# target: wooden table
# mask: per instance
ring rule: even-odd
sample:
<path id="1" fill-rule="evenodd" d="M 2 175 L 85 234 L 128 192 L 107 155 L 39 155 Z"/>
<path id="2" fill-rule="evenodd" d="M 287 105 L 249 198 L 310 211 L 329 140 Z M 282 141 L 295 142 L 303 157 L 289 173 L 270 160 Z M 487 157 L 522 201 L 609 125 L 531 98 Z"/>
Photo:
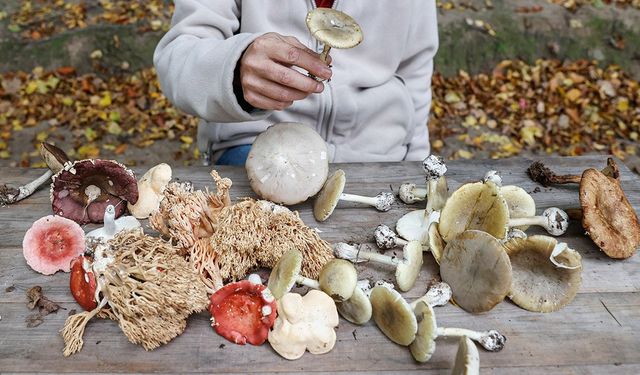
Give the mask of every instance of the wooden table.
<path id="1" fill-rule="evenodd" d="M 67 359 L 62 356 L 63 342 L 59 333 L 70 309 L 79 309 L 68 289 L 68 274 L 61 273 L 47 277 L 34 272 L 26 265 L 21 252 L 22 237 L 33 221 L 52 212 L 47 187 L 19 204 L 0 209 L 0 372 L 202 372 L 215 373 L 328 372 L 392 372 L 425 371 L 431 373 L 449 373 L 455 356 L 456 340 L 440 339 L 435 353 L 429 363 L 416 364 L 407 349 L 390 342 L 372 322 L 358 327 L 341 320 L 337 334 L 338 340 L 332 352 L 318 356 L 307 353 L 298 361 L 283 360 L 266 344 L 260 347 L 234 345 L 215 334 L 208 323 L 208 313 L 191 316 L 186 332 L 166 345 L 150 353 L 128 342 L 115 322 L 95 319 L 89 324 L 84 336 L 85 344 L 81 352 Z M 544 314 L 525 311 L 506 300 L 488 313 L 473 315 L 451 305 L 435 309 L 440 325 L 484 330 L 494 328 L 508 337 L 505 349 L 497 354 L 480 350 L 483 373 L 514 374 L 607 374 L 611 373 L 640 374 L 640 256 L 619 262 L 607 258 L 584 236 L 580 223 L 572 221 L 568 233 L 560 238 L 582 254 L 584 270 L 580 293 L 572 303 L 559 312 Z M 501 172 L 505 184 L 517 184 L 532 194 L 538 206 L 538 213 L 550 206 L 568 208 L 578 206 L 577 186 L 546 187 L 534 192 L 536 185 L 527 178 L 524 171 L 531 161 L 525 158 L 489 161 L 451 161 L 447 175 L 451 190 L 463 183 L 480 179 L 487 170 L 495 169 Z M 381 222 L 391 226 L 406 212 L 420 207 L 397 203 L 389 213 L 379 213 L 373 209 L 343 203 L 326 223 L 316 223 L 307 203 L 296 207 L 307 224 L 321 230 L 321 236 L 328 241 L 372 242 L 372 230 Z M 373 195 L 405 182 L 420 183 L 424 179 L 420 163 L 335 164 L 346 171 L 348 193 Z M 66 309 L 46 317 L 43 324 L 35 328 L 26 328 L 25 318 L 33 312 L 27 309 L 25 291 L 33 285 L 41 285 L 46 295 Z M 590 166 L 603 167 L 605 158 L 592 156 L 573 158 L 544 158 L 545 162 L 561 173 L 577 173 Z M 243 168 L 220 167 L 218 172 L 233 179 L 232 195 L 236 197 L 252 196 Z M 433 259 L 428 253 L 416 287 L 404 295 L 410 300 L 424 294 L 427 282 L 438 272 Z M 212 186 L 207 167 L 175 168 L 173 176 L 194 181 L 197 187 Z M 640 207 L 640 180 L 621 164 L 623 187 L 637 212 Z M 22 184 L 39 175 L 43 171 L 3 168 L 0 174 L 2 183 Z M 358 265 L 361 277 L 392 278 L 392 270 L 384 266 Z"/>

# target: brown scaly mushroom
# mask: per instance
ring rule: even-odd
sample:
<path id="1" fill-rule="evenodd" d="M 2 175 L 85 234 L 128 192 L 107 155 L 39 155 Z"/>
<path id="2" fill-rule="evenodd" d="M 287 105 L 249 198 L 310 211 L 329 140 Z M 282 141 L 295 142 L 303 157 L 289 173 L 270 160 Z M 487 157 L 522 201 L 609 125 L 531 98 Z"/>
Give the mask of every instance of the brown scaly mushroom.
<path id="1" fill-rule="evenodd" d="M 511 289 L 512 277 L 512 270 L 509 258 L 503 246 L 496 238 L 485 232 L 474 230 L 468 230 L 459 235 L 447 244 L 440 262 L 440 273 L 443 280 L 451 286 L 455 303 L 465 310 L 474 313 L 489 311 L 506 297 Z"/>
<path id="2" fill-rule="evenodd" d="M 432 307 L 423 301 L 420 301 L 414 309 L 415 318 L 418 323 L 418 327 L 414 341 L 408 346 L 415 360 L 419 362 L 427 362 L 431 357 L 435 351 L 436 345 L 435 341 L 437 337 L 466 337 L 477 342 L 487 350 L 494 352 L 501 351 L 504 347 L 507 338 L 495 330 L 481 332 L 460 328 L 446 328 L 437 326 L 435 314 Z"/>
<path id="3" fill-rule="evenodd" d="M 508 296 L 515 303 L 526 310 L 538 312 L 551 312 L 559 310 L 571 302 L 575 297 L 579 289 L 581 282 L 582 263 L 580 254 L 576 251 L 568 248 L 566 243 L 558 243 L 556 239 L 546 236 L 535 235 L 524 239 L 517 238 L 506 242 L 504 246 L 509 256 L 512 268 L 512 286 Z"/>
<path id="4" fill-rule="evenodd" d="M 363 38 L 363 34 L 361 29 L 357 22 L 350 16 L 343 12 L 330 8 L 319 7 L 312 10 L 306 15 L 306 24 L 310 32 L 316 40 L 324 44 L 323 50 L 320 57 L 323 61 L 327 62 L 327 57 L 331 48 L 346 49 L 353 48 L 362 42 Z"/>
<path id="5" fill-rule="evenodd" d="M 407 291 L 413 287 L 418 276 L 423 262 L 422 251 L 422 247 L 419 241 L 410 241 L 403 249 L 403 256 L 401 260 L 395 257 L 360 250 L 354 246 L 344 243 L 338 243 L 334 245 L 334 255 L 338 258 L 348 260 L 355 263 L 363 261 L 372 261 L 396 267 L 395 275 L 397 284 L 400 290 Z"/>
<path id="6" fill-rule="evenodd" d="M 65 344 L 64 355 L 68 356 L 82 349 L 84 330 L 90 319 L 96 316 L 117 321 L 123 332 L 132 343 L 141 345 L 147 350 L 152 350 L 169 341 L 183 332 L 189 315 L 204 310 L 209 302 L 204 284 L 199 281 L 198 275 L 184 258 L 176 254 L 176 249 L 163 240 L 145 235 L 141 231 L 135 230 L 120 233 L 106 243 L 99 243 L 95 245 L 93 260 L 87 267 L 95 276 L 97 287 L 95 291 L 95 299 L 98 303 L 94 310 L 82 312 L 68 317 L 61 332 Z"/>
<path id="7" fill-rule="evenodd" d="M 290 205 L 300 203 L 317 194 L 323 186 L 328 174 L 328 150 L 325 142 L 317 132 L 305 124 L 290 122 L 281 122 L 273 125 L 259 135 L 252 144 L 245 166 L 251 187 L 256 194 L 262 198 L 279 204 Z"/>
<path id="8" fill-rule="evenodd" d="M 126 211 L 127 203 L 135 203 L 138 198 L 137 182 L 132 171 L 116 161 L 96 159 L 87 159 L 65 164 L 63 168 L 53 176 L 50 191 L 50 196 L 54 213 L 72 220 L 81 225 L 92 223 L 102 223 L 106 207 L 112 204 L 115 208 L 115 218 L 119 217 Z"/>
<path id="9" fill-rule="evenodd" d="M 322 222 L 329 218 L 340 200 L 366 204 L 374 207 L 379 211 L 385 212 L 390 210 L 392 205 L 395 201 L 394 194 L 387 192 L 381 192 L 375 197 L 368 197 L 357 195 L 343 193 L 346 181 L 344 170 L 338 169 L 327 179 L 322 189 L 315 199 L 313 210 L 316 220 Z"/>
<path id="10" fill-rule="evenodd" d="M 10 205 L 26 198 L 33 194 L 37 189 L 48 181 L 53 175 L 61 170 L 65 164 L 71 161 L 63 150 L 51 144 L 43 142 L 39 147 L 40 154 L 47 165 L 49 169 L 41 176 L 35 180 L 17 188 L 10 187 L 4 184 L 0 186 L 0 206 Z"/>
<path id="11" fill-rule="evenodd" d="M 617 165 L 612 158 L 608 158 L 606 167 L 600 171 L 590 167 L 580 175 L 569 175 L 563 176 L 557 175 L 539 162 L 533 163 L 527 171 L 531 179 L 546 186 L 550 184 L 579 183 L 579 195 L 582 212 L 581 217 L 583 227 L 595 244 L 608 256 L 615 259 L 624 259 L 632 256 L 640 245 L 640 223 L 637 215 L 623 191 L 619 179 L 620 173 Z"/>

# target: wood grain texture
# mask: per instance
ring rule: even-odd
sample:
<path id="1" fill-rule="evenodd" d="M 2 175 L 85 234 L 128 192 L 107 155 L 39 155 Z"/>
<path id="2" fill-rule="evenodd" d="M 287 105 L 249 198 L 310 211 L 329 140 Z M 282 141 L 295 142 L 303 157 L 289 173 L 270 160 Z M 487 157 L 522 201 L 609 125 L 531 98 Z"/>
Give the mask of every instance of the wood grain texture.
<path id="1" fill-rule="evenodd" d="M 185 333 L 152 353 L 129 343 L 114 321 L 94 320 L 85 331 L 85 348 L 69 359 L 62 356 L 62 341 L 59 332 L 70 309 L 79 309 L 68 291 L 68 273 L 46 277 L 30 270 L 22 256 L 21 243 L 25 232 L 35 219 L 52 213 L 46 188 L 19 204 L 0 209 L 0 372 L 43 372 L 66 373 L 91 372 L 160 372 L 257 373 L 306 372 L 329 373 L 342 372 L 365 373 L 381 371 L 397 374 L 417 371 L 436 374 L 449 373 L 456 351 L 456 340 L 439 340 L 435 356 L 426 364 L 415 364 L 406 348 L 393 344 L 382 335 L 372 322 L 360 327 L 341 320 L 335 349 L 326 355 L 316 356 L 307 353 L 300 361 L 287 361 L 276 355 L 268 345 L 257 347 L 233 345 L 214 333 L 204 312 L 192 317 Z M 614 261 L 604 256 L 583 234 L 579 222 L 572 222 L 568 233 L 560 238 L 582 254 L 584 267 L 582 287 L 578 296 L 568 307 L 556 313 L 538 314 L 525 311 L 506 300 L 488 313 L 473 316 L 451 305 L 436 309 L 439 325 L 484 330 L 492 328 L 499 330 L 509 338 L 501 353 L 490 353 L 480 350 L 483 373 L 508 374 L 516 373 L 529 374 L 635 374 L 640 372 L 640 338 L 635 334 L 640 327 L 640 269 L 638 255 L 624 261 Z M 320 230 L 323 238 L 331 242 L 344 241 L 371 244 L 373 230 L 380 222 L 391 226 L 404 214 L 421 206 L 397 203 L 390 212 L 384 213 L 352 204 L 341 204 L 330 219 L 323 223 L 314 222 L 309 203 L 295 207 L 307 224 Z M 332 169 L 343 168 L 347 176 L 347 193 L 370 195 L 396 188 L 403 182 L 422 183 L 424 177 L 419 163 L 332 164 Z M 532 193 L 537 186 L 523 172 L 532 160 L 522 159 L 451 162 L 447 174 L 451 190 L 461 184 L 481 178 L 488 169 L 501 171 L 505 184 L 517 184 Z M 31 312 L 26 308 L 25 290 L 34 285 L 42 285 L 47 296 L 67 309 L 45 317 L 45 322 L 37 328 L 26 328 L 25 319 Z M 540 211 L 551 206 L 570 208 L 578 205 L 577 186 L 544 188 L 532 194 Z M 578 173 L 587 167 L 602 168 L 606 159 L 602 157 L 543 158 L 558 173 Z M 233 180 L 232 196 L 236 197 L 253 196 L 242 168 L 220 167 L 218 172 Z M 212 186 L 208 167 L 175 168 L 173 176 L 193 181 L 197 187 Z M 415 288 L 404 295 L 410 300 L 424 294 L 428 280 L 438 272 L 430 254 L 425 254 L 425 264 Z M 621 165 L 623 187 L 636 211 L 640 209 L 640 180 Z M 0 182 L 18 185 L 36 177 L 43 171 L 2 168 Z M 388 266 L 357 265 L 361 277 L 392 280 L 394 272 Z"/>

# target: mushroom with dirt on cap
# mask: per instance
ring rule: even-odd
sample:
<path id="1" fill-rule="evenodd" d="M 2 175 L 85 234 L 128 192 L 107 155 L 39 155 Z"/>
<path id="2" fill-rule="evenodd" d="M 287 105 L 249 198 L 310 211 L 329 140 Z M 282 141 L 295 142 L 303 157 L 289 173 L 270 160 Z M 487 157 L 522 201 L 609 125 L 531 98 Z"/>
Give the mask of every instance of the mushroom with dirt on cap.
<path id="1" fill-rule="evenodd" d="M 392 205 L 395 201 L 394 194 L 387 192 L 381 192 L 375 197 L 367 197 L 356 195 L 343 193 L 345 187 L 346 179 L 344 171 L 338 168 L 326 181 L 322 189 L 315 200 L 313 210 L 315 219 L 321 222 L 326 220 L 333 212 L 340 200 L 367 204 L 374 207 L 379 211 L 385 212 L 390 210 Z"/>
<path id="2" fill-rule="evenodd" d="M 503 246 L 496 238 L 485 232 L 474 230 L 467 230 L 447 243 L 443 254 L 440 260 L 440 273 L 443 281 L 451 286 L 455 303 L 465 310 L 474 313 L 489 311 L 506 297 L 511 290 L 512 278 L 512 267 L 508 256 Z"/>
<path id="3" fill-rule="evenodd" d="M 355 263 L 362 261 L 371 261 L 385 264 L 396 267 L 395 275 L 397 284 L 400 290 L 407 291 L 413 287 L 420 271 L 423 261 L 421 244 L 417 241 L 410 241 L 403 249 L 403 255 L 402 259 L 372 252 L 362 251 L 354 246 L 344 243 L 338 243 L 334 245 L 334 255 L 338 258 L 345 259 Z"/>
<path id="4" fill-rule="evenodd" d="M 327 57 L 331 48 L 346 49 L 353 48 L 362 42 L 363 38 L 363 33 L 357 22 L 350 16 L 343 12 L 330 8 L 319 7 L 312 10 L 306 15 L 306 24 L 310 32 L 316 40 L 324 44 L 323 50 L 320 56 L 322 61 L 327 62 Z"/>
<path id="5" fill-rule="evenodd" d="M 15 203 L 28 197 L 34 193 L 37 189 L 48 181 L 53 175 L 61 170 L 65 164 L 70 162 L 70 160 L 64 151 L 53 145 L 45 142 L 42 142 L 39 147 L 40 154 L 47 165 L 49 169 L 42 175 L 35 180 L 17 188 L 10 187 L 4 184 L 0 186 L 0 206 L 3 206 Z"/>
<path id="6" fill-rule="evenodd" d="M 262 198 L 279 204 L 290 205 L 300 203 L 317 194 L 323 186 L 328 174 L 328 153 L 326 143 L 318 133 L 305 124 L 292 122 L 281 122 L 271 126 L 265 131 L 258 135 L 252 145 L 246 161 L 245 166 L 251 187 L 256 194 Z"/>

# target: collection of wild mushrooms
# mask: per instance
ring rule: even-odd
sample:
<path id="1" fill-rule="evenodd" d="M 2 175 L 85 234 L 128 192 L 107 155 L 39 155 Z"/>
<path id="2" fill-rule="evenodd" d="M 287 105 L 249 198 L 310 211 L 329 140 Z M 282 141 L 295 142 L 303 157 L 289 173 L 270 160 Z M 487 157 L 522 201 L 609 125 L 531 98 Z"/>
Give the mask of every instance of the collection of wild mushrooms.
<path id="1" fill-rule="evenodd" d="M 620 187 L 619 172 L 612 158 L 604 170 L 588 169 L 580 176 L 559 176 L 537 162 L 528 171 L 532 179 L 543 184 L 580 183 L 581 210 L 546 209 L 538 216 L 534 198 L 518 186 L 503 186 L 500 176 L 491 170 L 482 181 L 466 183 L 450 194 L 443 160 L 433 154 L 424 160 L 425 184 L 407 183 L 399 187 L 399 199 L 408 204 L 424 202 L 424 209 L 412 211 L 398 220 L 395 230 L 380 224 L 372 235 L 381 250 L 403 248 L 400 257 L 364 250 L 362 246 L 345 243 L 329 244 L 285 205 L 300 204 L 313 196 L 313 215 L 319 223 L 329 219 L 341 200 L 373 206 L 380 211 L 389 211 L 395 202 L 395 194 L 383 191 L 374 198 L 345 193 L 346 172 L 338 169 L 329 176 L 328 151 L 325 143 L 315 131 L 299 123 L 278 123 L 257 137 L 249 153 L 246 169 L 251 187 L 261 200 L 246 198 L 232 203 L 229 192 L 233 182 L 211 171 L 216 191 L 196 190 L 190 182 L 172 181 L 172 169 L 164 163 L 151 168 L 139 180 L 124 166 L 112 160 L 70 160 L 60 148 L 42 143 L 41 154 L 50 169 L 42 177 L 18 189 L 0 187 L 0 204 L 11 204 L 25 198 L 51 178 L 50 193 L 53 214 L 37 220 L 24 236 L 23 253 L 29 267 L 47 276 L 59 271 L 70 272 L 70 291 L 84 311 L 70 316 L 62 329 L 65 357 L 82 350 L 84 329 L 93 317 L 114 319 L 128 339 L 150 351 L 184 332 L 189 315 L 208 309 L 214 331 L 236 344 L 262 345 L 266 340 L 280 356 L 294 361 L 308 352 L 320 355 L 333 349 L 340 316 L 353 324 L 365 324 L 372 320 L 391 341 L 407 347 L 417 362 L 427 362 L 434 353 L 437 337 L 460 337 L 454 374 L 479 373 L 479 355 L 475 342 L 490 352 L 502 350 L 507 339 L 494 329 L 482 332 L 437 326 L 435 308 L 451 302 L 471 313 L 487 312 L 507 297 L 526 310 L 551 313 L 573 301 L 581 282 L 582 263 L 580 253 L 555 239 L 567 230 L 570 216 L 579 217 L 590 238 L 611 258 L 628 258 L 640 244 L 639 220 Z M 356 22 L 330 9 L 320 9 L 306 19 L 312 33 L 329 48 L 351 48 L 362 40 Z M 400 293 L 414 289 L 426 252 L 431 254 L 439 266 L 442 282 L 432 283 L 424 296 L 409 303 Z M 360 279 L 353 263 L 378 262 L 394 271 L 395 285 L 379 280 Z M 162 238 L 145 234 L 139 220 L 146 219 Z M 542 226 L 551 236 L 525 234 L 530 226 Z M 85 234 L 81 226 L 92 222 L 104 225 Z M 251 272 L 262 267 L 272 269 L 267 279 Z M 310 289 L 304 296 L 291 290 L 297 285 Z"/>

